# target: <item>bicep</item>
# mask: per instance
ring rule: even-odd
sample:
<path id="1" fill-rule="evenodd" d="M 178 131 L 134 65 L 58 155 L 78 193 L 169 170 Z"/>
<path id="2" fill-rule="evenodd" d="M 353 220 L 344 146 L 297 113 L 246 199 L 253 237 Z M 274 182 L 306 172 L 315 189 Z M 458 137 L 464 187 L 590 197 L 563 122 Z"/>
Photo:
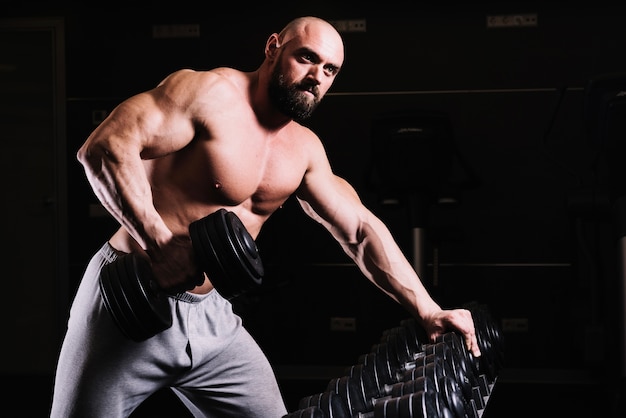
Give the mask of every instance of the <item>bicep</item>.
<path id="1" fill-rule="evenodd" d="M 92 142 L 102 144 L 112 149 L 119 145 L 125 149 L 136 148 L 143 158 L 154 158 L 168 154 L 184 147 L 194 136 L 192 121 L 173 105 L 154 91 L 151 91 L 134 96 L 117 106 L 90 138 Z"/>
<path id="2" fill-rule="evenodd" d="M 155 88 L 135 95 L 118 104 L 102 123 L 88 137 L 79 153 L 83 153 L 108 154 L 114 158 L 140 154 L 143 159 L 155 158 L 169 154 L 183 148 L 194 138 L 194 121 L 190 110 L 195 99 L 194 93 L 197 89 L 189 88 L 194 82 L 193 73 L 180 71 L 169 76 Z"/>
<path id="3" fill-rule="evenodd" d="M 305 180 L 297 194 L 298 201 L 306 214 L 327 228 L 335 238 L 344 243 L 355 243 L 358 239 L 360 226 L 367 213 L 360 200 L 355 190 L 347 181 L 328 170 L 322 173 L 307 173 Z"/>

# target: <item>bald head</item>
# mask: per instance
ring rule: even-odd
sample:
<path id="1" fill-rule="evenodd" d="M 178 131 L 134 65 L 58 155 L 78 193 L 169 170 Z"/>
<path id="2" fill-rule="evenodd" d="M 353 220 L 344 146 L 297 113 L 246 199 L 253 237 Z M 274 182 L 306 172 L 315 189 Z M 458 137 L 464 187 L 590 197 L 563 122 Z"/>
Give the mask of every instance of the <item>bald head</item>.
<path id="1" fill-rule="evenodd" d="M 323 19 L 311 16 L 306 16 L 293 19 L 287 24 L 280 33 L 279 36 L 282 39 L 288 39 L 294 36 L 301 35 L 309 30 L 314 29 L 326 30 L 331 33 L 335 32 L 336 36 L 340 38 L 339 34 L 331 24 Z"/>
<path id="2" fill-rule="evenodd" d="M 323 39 L 327 46 L 335 49 L 336 53 L 340 54 L 335 56 L 343 62 L 343 41 L 338 31 L 328 22 L 320 18 L 309 16 L 295 18 L 285 26 L 278 35 L 280 44 L 284 44 L 292 40 L 296 39 L 300 41 L 305 41 L 312 40 L 314 41 Z"/>

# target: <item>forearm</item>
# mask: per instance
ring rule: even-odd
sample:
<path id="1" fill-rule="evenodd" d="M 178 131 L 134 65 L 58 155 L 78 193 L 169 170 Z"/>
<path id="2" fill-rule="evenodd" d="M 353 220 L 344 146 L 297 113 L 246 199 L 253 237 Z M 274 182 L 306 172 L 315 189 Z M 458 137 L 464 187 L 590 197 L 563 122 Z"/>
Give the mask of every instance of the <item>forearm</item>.
<path id="1" fill-rule="evenodd" d="M 424 318 L 429 316 L 434 312 L 440 310 L 439 305 L 431 297 L 413 268 L 400 249 L 389 231 L 377 217 L 371 215 L 360 227 L 357 239 L 353 242 L 340 242 L 345 252 L 353 259 L 365 276 L 383 291 L 399 303 L 413 315 L 418 318 Z"/>
<path id="2" fill-rule="evenodd" d="M 133 158 L 130 154 L 117 154 L 102 147 L 79 153 L 79 160 L 83 165 L 89 182 L 95 194 L 103 205 L 111 214 L 131 235 L 143 248 L 149 251 L 154 251 L 158 249 L 158 243 L 171 238 L 171 233 L 154 207 L 151 191 L 141 159 L 137 157 Z"/>
<path id="3" fill-rule="evenodd" d="M 323 225 L 333 236 L 342 247 L 346 254 L 353 260 L 368 279 L 390 297 L 399 303 L 415 317 L 421 319 L 429 317 L 440 308 L 429 294 L 415 271 L 400 249 L 387 227 L 373 214 L 357 201 L 355 193 L 353 198 L 343 203 L 348 209 L 325 212 L 323 216 L 316 212 L 306 200 L 298 199 L 306 214 Z M 327 217 L 336 221 L 332 222 L 325 219 Z M 345 216 L 346 212 L 351 215 Z"/>

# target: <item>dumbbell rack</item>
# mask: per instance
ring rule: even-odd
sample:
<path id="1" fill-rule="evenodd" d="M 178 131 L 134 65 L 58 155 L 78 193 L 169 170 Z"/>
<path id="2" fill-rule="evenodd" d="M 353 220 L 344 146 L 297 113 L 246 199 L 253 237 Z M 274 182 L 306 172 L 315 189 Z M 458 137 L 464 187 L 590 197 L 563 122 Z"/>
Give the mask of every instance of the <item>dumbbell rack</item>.
<path id="1" fill-rule="evenodd" d="M 428 342 L 423 330 L 413 318 L 402 320 L 398 326 L 383 331 L 380 341 L 373 345 L 369 352 L 360 356 L 357 363 L 348 368 L 345 374 L 330 381 L 325 391 L 301 398 L 298 405 L 298 409 L 287 414 L 281 418 L 481 418 L 484 412 L 496 382 L 503 360 L 503 341 L 500 329 L 485 305 L 474 302 L 463 305 L 473 314 L 481 356 L 476 358 L 468 351 L 460 335 L 455 332 L 446 333 L 433 342 Z"/>

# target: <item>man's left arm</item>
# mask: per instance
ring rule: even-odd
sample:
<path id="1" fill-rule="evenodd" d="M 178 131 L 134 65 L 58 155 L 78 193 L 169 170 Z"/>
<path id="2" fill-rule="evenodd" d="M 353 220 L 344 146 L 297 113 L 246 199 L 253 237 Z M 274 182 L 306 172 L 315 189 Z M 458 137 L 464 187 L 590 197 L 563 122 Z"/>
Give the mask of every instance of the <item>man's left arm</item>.
<path id="1" fill-rule="evenodd" d="M 480 355 L 471 313 L 465 309 L 443 310 L 430 296 L 413 267 L 403 254 L 389 230 L 379 218 L 363 205 L 353 187 L 343 179 L 333 174 L 325 157 L 320 157 L 316 164 L 312 164 L 297 193 L 297 197 L 306 214 L 323 225 L 339 243 L 347 254 L 357 265 L 365 276 L 380 289 L 399 303 L 420 322 L 431 340 L 452 328 L 460 331 L 463 335 L 469 350 L 476 356 Z"/>

